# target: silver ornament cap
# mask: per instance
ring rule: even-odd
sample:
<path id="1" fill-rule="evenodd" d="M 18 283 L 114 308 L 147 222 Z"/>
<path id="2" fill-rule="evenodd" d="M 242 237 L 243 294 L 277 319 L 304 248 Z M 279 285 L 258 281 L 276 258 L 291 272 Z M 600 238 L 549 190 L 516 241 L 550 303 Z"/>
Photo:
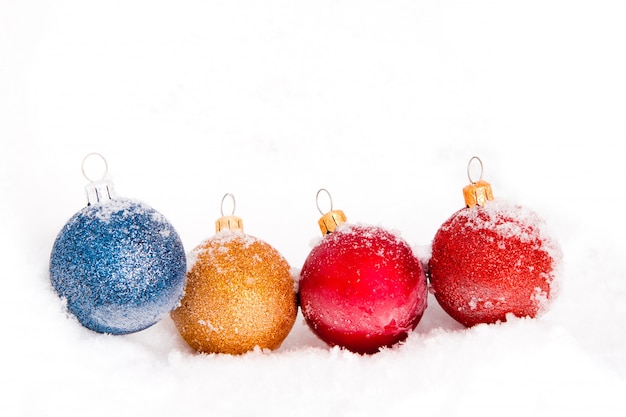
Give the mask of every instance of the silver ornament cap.
<path id="1" fill-rule="evenodd" d="M 87 196 L 88 206 L 98 203 L 105 203 L 115 198 L 116 196 L 113 183 L 108 176 L 108 165 L 106 159 L 101 154 L 93 152 L 86 155 L 83 159 L 81 166 L 83 175 L 89 182 L 85 187 L 86 194 Z M 97 157 L 102 161 L 104 170 L 102 174 L 99 178 L 95 179 L 88 174 L 86 165 L 87 159 L 93 159 L 93 157 Z"/>

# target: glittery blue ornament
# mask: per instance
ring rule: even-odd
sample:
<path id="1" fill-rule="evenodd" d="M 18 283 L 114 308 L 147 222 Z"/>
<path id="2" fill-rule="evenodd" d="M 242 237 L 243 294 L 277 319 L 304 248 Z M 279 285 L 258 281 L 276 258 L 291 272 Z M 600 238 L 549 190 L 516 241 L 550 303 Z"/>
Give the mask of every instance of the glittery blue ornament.
<path id="1" fill-rule="evenodd" d="M 143 202 L 114 196 L 112 182 L 100 179 L 87 185 L 88 206 L 76 213 L 65 225 L 55 240 L 50 257 L 50 277 L 53 288 L 66 301 L 68 311 L 74 315 L 82 325 L 97 332 L 115 334 L 126 334 L 142 330 L 156 323 L 178 305 L 183 295 L 186 277 L 186 258 L 183 246 L 178 234 L 165 217 Z"/>

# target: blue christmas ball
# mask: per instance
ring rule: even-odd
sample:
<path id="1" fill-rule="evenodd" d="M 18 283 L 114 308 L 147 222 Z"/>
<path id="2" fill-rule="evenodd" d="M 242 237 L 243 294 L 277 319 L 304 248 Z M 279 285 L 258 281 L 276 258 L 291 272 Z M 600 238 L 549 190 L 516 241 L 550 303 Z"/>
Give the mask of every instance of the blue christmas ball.
<path id="1" fill-rule="evenodd" d="M 74 215 L 65 225 L 54 242 L 50 260 L 50 279 L 55 290 L 67 303 L 67 309 L 86 327 L 99 333 L 126 334 L 142 330 L 154 324 L 178 305 L 183 294 L 186 280 L 186 258 L 183 246 L 178 234 L 169 222 L 158 212 L 144 203 L 129 199 L 117 198 L 106 202 L 89 205 Z"/>

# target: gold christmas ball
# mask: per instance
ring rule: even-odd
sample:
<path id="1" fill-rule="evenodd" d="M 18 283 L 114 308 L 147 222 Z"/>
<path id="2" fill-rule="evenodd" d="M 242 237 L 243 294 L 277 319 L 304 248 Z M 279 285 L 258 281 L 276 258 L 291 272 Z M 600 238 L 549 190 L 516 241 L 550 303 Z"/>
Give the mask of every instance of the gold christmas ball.
<path id="1" fill-rule="evenodd" d="M 172 312 L 171 316 L 183 339 L 195 350 L 207 353 L 241 354 L 252 350 L 257 346 L 263 349 L 278 349 L 294 325 L 297 312 L 296 292 L 289 265 L 277 250 L 263 241 L 239 231 L 225 229 L 201 244 L 191 252 L 185 294 L 179 307 Z"/>

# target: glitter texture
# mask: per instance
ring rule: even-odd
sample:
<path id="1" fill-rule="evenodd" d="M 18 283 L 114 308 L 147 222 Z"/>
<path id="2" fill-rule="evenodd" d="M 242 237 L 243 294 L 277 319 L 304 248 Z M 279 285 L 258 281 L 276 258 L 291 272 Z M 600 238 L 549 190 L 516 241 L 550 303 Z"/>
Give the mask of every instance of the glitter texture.
<path id="1" fill-rule="evenodd" d="M 171 316 L 184 340 L 197 351 L 208 353 L 242 354 L 258 347 L 262 349 L 277 349 L 291 330 L 295 322 L 297 311 L 296 295 L 289 265 L 276 249 L 263 241 L 239 231 L 223 230 L 196 248 L 188 257 L 195 260 L 190 266 L 187 276 L 187 286 L 180 307 L 172 312 Z"/>
<path id="2" fill-rule="evenodd" d="M 179 304 L 185 284 L 186 260 L 184 249 L 178 234 L 162 215 L 144 203 L 127 199 L 117 199 L 88 206 L 77 213 L 66 223 L 54 242 L 50 260 L 50 277 L 52 285 L 59 296 L 67 300 L 67 309 L 86 327 L 100 333 L 125 334 L 142 330 L 154 324 Z"/>
<path id="3" fill-rule="evenodd" d="M 519 317 L 535 317 L 547 309 L 550 300 L 555 294 L 557 273 L 562 256 L 559 245 L 546 234 L 544 222 L 533 212 L 520 206 L 494 200 L 483 207 L 464 208 L 458 211 L 443 224 L 434 237 L 432 247 L 432 255 L 429 262 L 429 276 L 434 295 L 443 309 L 453 318 L 468 327 L 481 323 L 492 323 L 506 320 L 506 314 L 512 314 Z"/>
<path id="4" fill-rule="evenodd" d="M 345 223 L 337 227 L 336 231 L 327 235 L 312 250 L 302 267 L 299 285 L 299 294 L 302 311 L 308 325 L 317 336 L 330 345 L 337 345 L 359 353 L 374 353 L 383 347 L 392 345 L 405 339 L 410 331 L 416 327 L 422 316 L 427 304 L 427 286 L 425 274 L 420 262 L 414 255 L 409 245 L 398 236 L 378 227 L 362 225 L 350 225 Z"/>

